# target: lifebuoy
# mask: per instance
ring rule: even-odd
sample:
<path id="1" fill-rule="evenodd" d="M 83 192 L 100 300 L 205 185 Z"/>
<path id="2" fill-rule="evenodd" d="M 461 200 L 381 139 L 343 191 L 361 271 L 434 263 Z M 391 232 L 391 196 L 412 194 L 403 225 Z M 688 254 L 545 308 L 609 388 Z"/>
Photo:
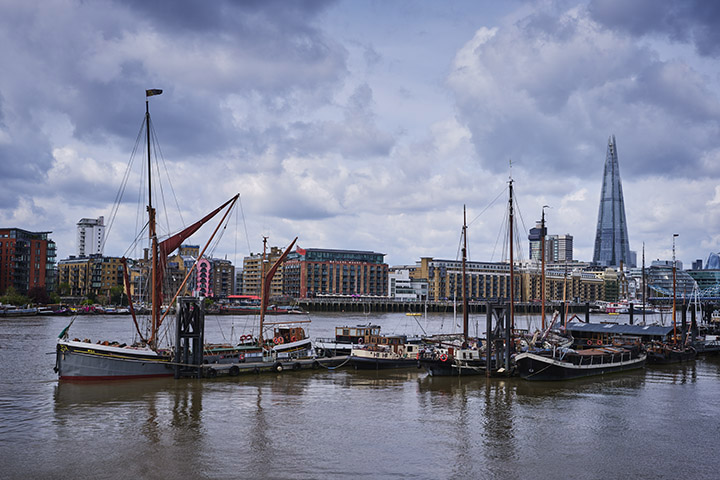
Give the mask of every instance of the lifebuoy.
<path id="1" fill-rule="evenodd" d="M 273 341 L 275 344 L 279 344 L 281 339 L 283 338 L 279 337 L 275 337 L 273 340 Z"/>
<path id="2" fill-rule="evenodd" d="M 293 335 L 290 340 L 292 341 L 290 342 L 294 342 L 298 340 L 297 339 L 296 336 Z"/>
<path id="3" fill-rule="evenodd" d="M 592 339 L 588 339 L 587 341 L 587 345 L 591 345 L 593 344 Z"/>
<path id="4" fill-rule="evenodd" d="M 416 359 L 419 360 L 420 358 L 420 353 L 418 352 L 416 356 Z"/>
<path id="5" fill-rule="evenodd" d="M 440 355 L 439 359 L 444 362 L 447 361 L 448 356 L 444 353 Z"/>
<path id="6" fill-rule="evenodd" d="M 279 344 L 283 344 L 285 340 L 284 339 L 283 337 L 277 337 L 278 341 L 277 343 Z"/>
<path id="7" fill-rule="evenodd" d="M 363 339 L 364 338 L 358 338 L 357 341 L 358 344 L 362 344 L 364 342 Z"/>
<path id="8" fill-rule="evenodd" d="M 602 345 L 602 342 L 599 338 L 596 342 L 596 345 Z"/>

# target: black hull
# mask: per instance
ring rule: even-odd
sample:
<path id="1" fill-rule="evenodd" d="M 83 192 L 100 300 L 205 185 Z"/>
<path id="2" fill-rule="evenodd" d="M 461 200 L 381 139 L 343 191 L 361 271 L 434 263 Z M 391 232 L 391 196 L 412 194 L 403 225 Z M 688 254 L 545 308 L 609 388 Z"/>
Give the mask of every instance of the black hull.
<path id="1" fill-rule="evenodd" d="M 654 365 L 663 365 L 681 363 L 693 361 L 697 355 L 697 351 L 694 349 L 688 349 L 683 351 L 677 351 L 673 350 L 664 352 L 648 352 L 647 363 Z"/>
<path id="2" fill-rule="evenodd" d="M 516 364 L 520 377 L 526 380 L 537 381 L 560 381 L 619 372 L 629 370 L 641 368 L 645 365 L 647 357 L 643 354 L 633 359 L 621 362 L 606 363 L 593 365 L 578 365 L 539 355 L 531 354 L 521 354 L 516 357 Z"/>
<path id="3" fill-rule="evenodd" d="M 418 368 L 418 361 L 414 359 L 387 359 L 367 358 L 352 356 L 350 356 L 349 361 L 350 365 L 356 369 L 361 370 L 374 370 L 387 369 L 410 368 Z"/>
<path id="4" fill-rule="evenodd" d="M 433 360 L 420 360 L 420 365 L 426 369 L 431 376 L 463 376 L 482 375 L 486 374 L 485 363 L 483 362 L 465 362 L 457 363 L 451 360 L 444 361 L 437 359 Z"/>

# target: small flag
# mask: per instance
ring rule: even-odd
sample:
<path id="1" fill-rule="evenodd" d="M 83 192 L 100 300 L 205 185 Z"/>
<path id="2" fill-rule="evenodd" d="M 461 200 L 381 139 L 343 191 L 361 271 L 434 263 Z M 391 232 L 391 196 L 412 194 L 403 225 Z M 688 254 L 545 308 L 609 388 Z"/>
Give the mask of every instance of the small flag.
<path id="1" fill-rule="evenodd" d="M 163 90 L 161 89 L 149 89 L 147 90 L 146 91 L 146 95 L 147 97 L 151 96 L 158 95 L 162 94 Z"/>

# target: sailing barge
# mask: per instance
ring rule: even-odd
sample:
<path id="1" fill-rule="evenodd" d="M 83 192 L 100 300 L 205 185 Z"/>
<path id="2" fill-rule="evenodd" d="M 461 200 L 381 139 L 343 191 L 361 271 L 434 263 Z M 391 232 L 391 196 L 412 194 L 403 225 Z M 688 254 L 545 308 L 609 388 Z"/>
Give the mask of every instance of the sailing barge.
<path id="1" fill-rule="evenodd" d="M 555 348 L 548 350 L 523 352 L 515 356 L 515 361 L 519 375 L 525 380 L 542 381 L 556 381 L 572 379 L 642 368 L 645 364 L 647 355 L 639 344 L 629 346 L 600 346 L 596 348 L 577 350 L 570 348 Z"/>

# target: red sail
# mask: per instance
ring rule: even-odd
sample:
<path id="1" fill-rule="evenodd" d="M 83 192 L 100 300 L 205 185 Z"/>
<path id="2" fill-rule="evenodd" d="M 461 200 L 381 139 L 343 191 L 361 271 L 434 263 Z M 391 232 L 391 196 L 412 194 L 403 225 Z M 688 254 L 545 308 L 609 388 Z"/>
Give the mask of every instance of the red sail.
<path id="1" fill-rule="evenodd" d="M 159 243 L 159 249 L 158 270 L 156 273 L 156 291 L 162 292 L 164 273 L 167 262 L 167 257 L 181 245 L 183 241 L 192 235 L 201 227 L 237 198 L 239 193 L 232 198 L 197 222 L 178 233 Z"/>

